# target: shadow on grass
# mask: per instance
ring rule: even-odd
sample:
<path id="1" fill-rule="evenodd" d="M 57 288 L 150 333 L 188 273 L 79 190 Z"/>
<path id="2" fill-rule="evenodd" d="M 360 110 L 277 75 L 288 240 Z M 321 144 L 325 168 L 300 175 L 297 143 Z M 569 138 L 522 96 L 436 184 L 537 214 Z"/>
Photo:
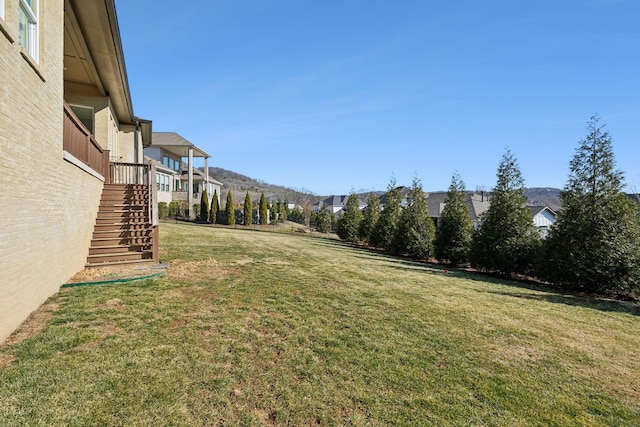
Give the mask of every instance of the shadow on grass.
<path id="1" fill-rule="evenodd" d="M 601 295 L 594 295 L 575 293 L 546 284 L 530 280 L 512 280 L 485 273 L 452 268 L 442 265 L 395 256 L 384 252 L 336 240 L 318 239 L 313 243 L 337 249 L 355 251 L 355 257 L 368 260 L 374 259 L 387 263 L 391 268 L 408 271 L 420 270 L 432 274 L 448 274 L 453 278 L 461 278 L 486 283 L 497 284 L 512 287 L 514 291 L 502 291 L 482 290 L 478 291 L 504 296 L 581 307 L 603 311 L 626 313 L 640 317 L 640 306 L 632 302 L 619 300 Z M 517 289 L 525 289 L 539 293 L 518 292 Z"/>
<path id="2" fill-rule="evenodd" d="M 603 311 L 624 313 L 633 315 L 640 316 L 640 307 L 637 306 L 630 302 L 606 299 L 599 297 L 582 296 L 568 293 L 554 292 L 545 288 L 541 288 L 537 290 L 545 293 L 535 294 L 513 291 L 498 291 L 484 290 L 478 291 L 491 294 L 531 300 L 576 306 Z M 524 287 L 528 287 L 516 284 L 513 286 Z"/>

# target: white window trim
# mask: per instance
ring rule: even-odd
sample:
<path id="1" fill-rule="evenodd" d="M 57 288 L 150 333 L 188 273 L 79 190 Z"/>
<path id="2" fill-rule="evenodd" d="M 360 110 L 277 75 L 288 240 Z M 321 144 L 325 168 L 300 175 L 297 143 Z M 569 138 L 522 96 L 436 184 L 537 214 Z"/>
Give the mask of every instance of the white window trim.
<path id="1" fill-rule="evenodd" d="M 30 23 L 27 29 L 27 39 L 25 42 L 24 49 L 37 63 L 39 59 L 39 26 L 38 18 L 39 0 L 33 0 L 33 4 L 34 8 L 30 7 L 26 0 L 19 0 L 19 9 L 26 14 Z"/>
<path id="2" fill-rule="evenodd" d="M 5 18 L 5 2 L 4 0 L 0 0 L 0 19 L 4 20 Z"/>

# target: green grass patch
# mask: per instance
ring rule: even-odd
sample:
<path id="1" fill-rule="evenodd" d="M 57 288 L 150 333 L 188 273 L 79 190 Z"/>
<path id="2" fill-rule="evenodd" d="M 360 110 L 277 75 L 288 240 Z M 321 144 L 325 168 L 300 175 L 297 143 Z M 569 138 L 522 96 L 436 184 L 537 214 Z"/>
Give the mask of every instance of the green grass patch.
<path id="1" fill-rule="evenodd" d="M 537 425 L 640 425 L 640 310 L 612 301 L 594 300 L 456 271 L 448 273 L 438 267 L 389 257 L 313 236 L 164 223 L 161 229 L 161 256 L 172 264 L 165 275 L 148 281 L 64 289 L 48 302 L 54 309 L 43 331 L 0 350 L 0 356 L 12 361 L 0 369 L 0 425 L 403 425 L 514 426 Z"/>

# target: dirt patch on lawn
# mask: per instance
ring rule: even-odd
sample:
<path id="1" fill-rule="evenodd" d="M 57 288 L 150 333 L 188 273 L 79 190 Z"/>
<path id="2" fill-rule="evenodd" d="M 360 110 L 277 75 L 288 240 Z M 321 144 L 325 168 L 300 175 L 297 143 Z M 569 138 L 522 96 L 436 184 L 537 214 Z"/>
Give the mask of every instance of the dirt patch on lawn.
<path id="1" fill-rule="evenodd" d="M 167 276 L 174 280 L 182 282 L 190 282 L 204 280 L 218 280 L 227 277 L 241 274 L 241 270 L 234 268 L 226 268 L 221 263 L 214 259 L 209 259 L 200 261 L 177 261 L 173 262 L 171 268 L 168 272 Z"/>
<path id="2" fill-rule="evenodd" d="M 157 264 L 150 263 L 146 264 L 141 264 L 119 265 L 95 267 L 88 267 L 78 273 L 66 283 L 71 284 L 90 282 L 100 282 L 114 280 L 118 280 L 135 279 L 149 276 L 166 271 L 169 266 L 168 264 Z"/>

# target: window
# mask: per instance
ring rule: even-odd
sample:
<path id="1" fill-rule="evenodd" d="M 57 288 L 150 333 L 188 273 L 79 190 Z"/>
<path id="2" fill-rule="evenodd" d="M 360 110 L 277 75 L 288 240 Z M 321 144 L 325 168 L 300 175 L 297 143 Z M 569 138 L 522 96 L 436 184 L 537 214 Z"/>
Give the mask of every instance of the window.
<path id="1" fill-rule="evenodd" d="M 156 180 L 158 191 L 170 191 L 170 177 L 167 175 L 159 173 L 156 173 Z"/>
<path id="2" fill-rule="evenodd" d="M 5 15 L 5 9 L 4 0 L 0 0 L 0 19 L 4 19 Z"/>
<path id="3" fill-rule="evenodd" d="M 19 0 L 19 44 L 24 47 L 25 50 L 37 63 L 38 59 L 38 0 Z"/>

